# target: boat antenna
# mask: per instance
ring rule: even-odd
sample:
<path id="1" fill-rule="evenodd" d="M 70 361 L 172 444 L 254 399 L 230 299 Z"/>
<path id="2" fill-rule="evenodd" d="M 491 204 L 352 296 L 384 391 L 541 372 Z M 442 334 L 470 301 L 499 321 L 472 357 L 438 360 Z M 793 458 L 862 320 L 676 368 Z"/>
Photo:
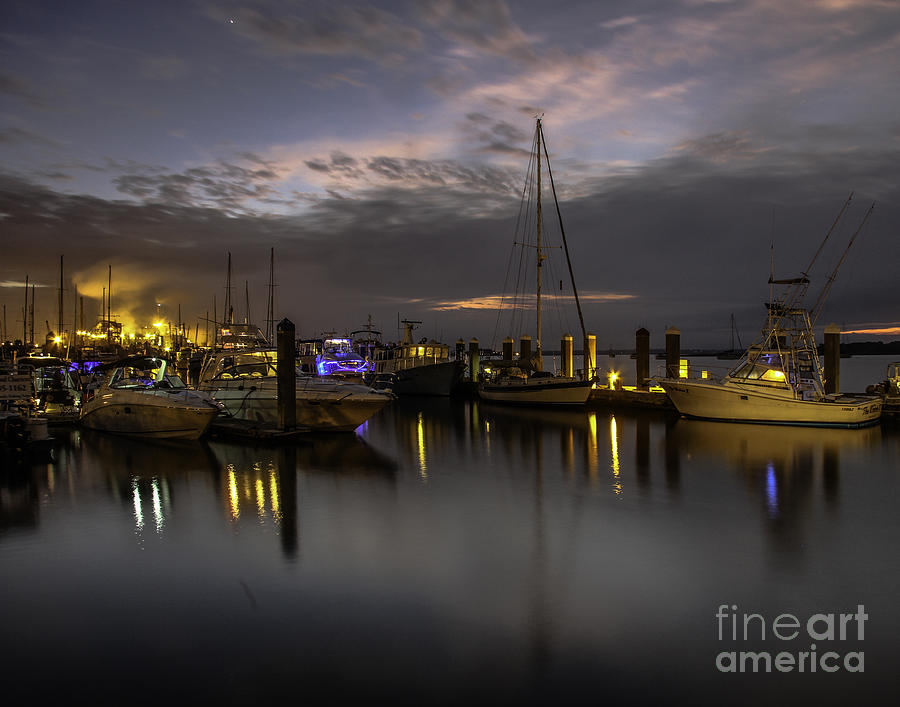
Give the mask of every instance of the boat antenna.
<path id="1" fill-rule="evenodd" d="M 566 237 L 551 168 L 545 140 L 543 133 L 540 119 L 538 119 L 538 130 L 546 158 L 548 173 L 550 180 L 553 197 L 559 223 L 562 240 L 575 301 L 582 333 L 583 337 L 583 341 L 587 341 L 587 335 L 581 306 L 575 282 L 573 270 Z M 593 370 L 593 362 L 590 356 L 590 352 L 586 349 L 585 354 L 587 358 L 586 365 L 586 370 Z"/>
<path id="2" fill-rule="evenodd" d="M 844 261 L 849 250 L 858 235 L 875 207 L 875 202 L 873 202 L 867 211 L 857 229 L 851 238 L 840 259 L 832 272 L 829 276 L 824 287 L 812 309 L 812 325 L 814 325 L 821 311 L 825 301 L 835 280 L 838 271 Z"/>

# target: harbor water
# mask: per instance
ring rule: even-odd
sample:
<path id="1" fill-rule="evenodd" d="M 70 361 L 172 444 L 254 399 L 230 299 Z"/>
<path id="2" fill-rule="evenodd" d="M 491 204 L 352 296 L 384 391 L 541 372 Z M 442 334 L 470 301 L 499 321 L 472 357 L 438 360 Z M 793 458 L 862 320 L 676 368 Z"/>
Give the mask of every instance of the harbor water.
<path id="1" fill-rule="evenodd" d="M 80 699 L 101 704 L 225 703 L 376 701 L 458 704 L 479 699 L 497 704 L 562 703 L 657 704 L 677 700 L 705 704 L 879 704 L 895 690 L 900 578 L 900 425 L 895 421 L 855 431 L 688 421 L 662 411 L 525 409 L 460 400 L 399 399 L 352 434 L 313 435 L 288 446 L 259 446 L 216 439 L 181 443 L 152 443 L 75 429 L 55 428 L 51 457 L 4 467 L 0 481 L 0 620 L 5 693 L 10 701 Z M 842 361 L 842 389 L 880 381 L 886 361 L 860 357 Z"/>

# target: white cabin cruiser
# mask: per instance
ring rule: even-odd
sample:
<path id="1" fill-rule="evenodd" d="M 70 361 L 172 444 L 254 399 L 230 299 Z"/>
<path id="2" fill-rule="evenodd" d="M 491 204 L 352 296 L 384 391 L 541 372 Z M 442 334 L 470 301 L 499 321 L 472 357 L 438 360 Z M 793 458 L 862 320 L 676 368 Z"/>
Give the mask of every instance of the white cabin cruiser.
<path id="1" fill-rule="evenodd" d="M 182 380 L 171 372 L 165 359 L 152 357 L 138 357 L 118 362 L 98 389 L 87 399 L 82 401 L 81 422 L 85 427 L 101 431 L 152 438 L 186 439 L 195 440 L 203 435 L 220 409 L 209 395 L 188 389 Z"/>
<path id="2" fill-rule="evenodd" d="M 225 411 L 236 419 L 271 425 L 276 425 L 278 421 L 277 349 L 260 348 L 218 351 L 209 356 L 201 372 L 198 387 L 224 406 Z M 395 398 L 391 393 L 375 390 L 365 385 L 333 378 L 309 375 L 296 368 L 296 426 L 316 431 L 353 431 Z"/>

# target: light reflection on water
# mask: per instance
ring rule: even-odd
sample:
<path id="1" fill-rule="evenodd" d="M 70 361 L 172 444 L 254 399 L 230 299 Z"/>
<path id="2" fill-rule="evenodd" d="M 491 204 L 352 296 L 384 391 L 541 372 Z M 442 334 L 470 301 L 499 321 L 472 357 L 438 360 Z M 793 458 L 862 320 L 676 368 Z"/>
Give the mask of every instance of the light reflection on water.
<path id="1" fill-rule="evenodd" d="M 861 699 L 890 677 L 880 666 L 892 647 L 884 631 L 900 622 L 894 595 L 900 573 L 893 559 L 900 528 L 896 515 L 898 430 L 891 426 L 852 430 L 820 430 L 678 420 L 661 413 L 537 410 L 444 400 L 397 401 L 353 435 L 314 435 L 289 448 L 220 441 L 155 445 L 80 431 L 58 444 L 53 462 L 3 475 L 0 556 L 7 581 L 0 617 L 8 635 L 3 660 L 15 674 L 80 686 L 103 664 L 110 690 L 124 688 L 133 672 L 165 674 L 177 694 L 219 699 L 261 697 L 272 686 L 299 699 L 319 689 L 454 700 L 487 695 L 502 703 L 573 696 L 601 685 L 606 697 L 658 699 L 704 687 L 714 702 L 773 690 L 771 675 L 723 683 L 715 668 L 714 614 L 719 603 L 733 603 L 767 614 L 843 610 L 864 602 L 873 617 L 872 668 L 865 676 L 836 675 L 831 683 L 780 676 L 779 693 L 835 701 L 834 685 L 850 686 Z"/>

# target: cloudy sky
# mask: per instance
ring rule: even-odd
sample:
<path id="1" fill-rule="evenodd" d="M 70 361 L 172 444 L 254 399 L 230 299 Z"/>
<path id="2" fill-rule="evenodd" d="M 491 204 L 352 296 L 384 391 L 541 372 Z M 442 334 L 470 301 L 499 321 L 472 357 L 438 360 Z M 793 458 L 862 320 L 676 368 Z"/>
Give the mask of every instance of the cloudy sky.
<path id="1" fill-rule="evenodd" d="M 476 336 L 486 345 L 510 334 L 495 307 L 516 279 L 508 273 L 535 118 L 542 118 L 586 325 L 601 346 L 629 347 L 638 326 L 651 330 L 651 346 L 661 346 L 666 326 L 680 327 L 683 346 L 728 346 L 732 313 L 746 343 L 762 324 L 771 261 L 777 277 L 797 276 L 808 264 L 851 191 L 854 198 L 810 274 L 812 304 L 873 201 L 876 206 L 843 263 L 819 320 L 852 331 L 883 329 L 882 340 L 900 337 L 900 4 L 892 0 L 565 0 L 417 0 L 385 2 L 250 0 L 233 4 L 195 0 L 143 3 L 35 1 L 5 4 L 0 14 L 0 296 L 10 333 L 21 332 L 24 279 L 37 283 L 36 335 L 56 326 L 59 256 L 65 256 L 67 328 L 77 288 L 93 321 L 111 265 L 114 310 L 126 324 L 149 324 L 158 305 L 174 320 L 179 305 L 189 326 L 223 303 L 229 252 L 238 317 L 249 290 L 252 320 L 264 320 L 271 247 L 276 257 L 276 318 L 290 317 L 301 335 L 360 329 L 370 315 L 387 340 L 395 338 L 398 317 L 422 320 L 420 334 L 449 341 Z M 544 335 L 549 347 L 565 329 L 578 332 L 565 265 L 557 248 L 549 252 L 551 300 Z"/>

